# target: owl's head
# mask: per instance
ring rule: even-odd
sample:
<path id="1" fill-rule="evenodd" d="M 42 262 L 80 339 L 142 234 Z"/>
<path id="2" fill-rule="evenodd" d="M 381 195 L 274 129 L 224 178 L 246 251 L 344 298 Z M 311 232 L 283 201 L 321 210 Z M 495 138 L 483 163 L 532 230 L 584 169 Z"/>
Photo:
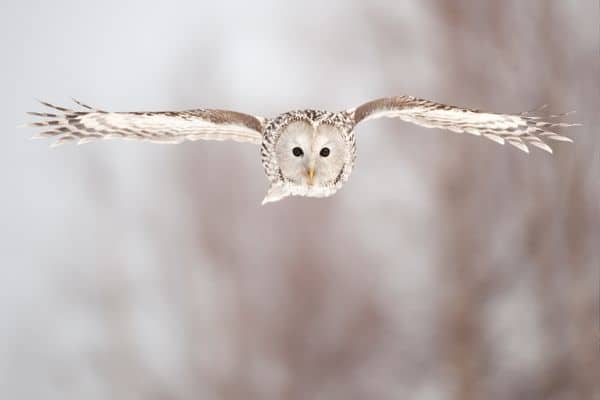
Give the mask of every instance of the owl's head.
<path id="1" fill-rule="evenodd" d="M 263 144 L 263 164 L 271 183 L 269 191 L 264 199 L 263 204 L 279 200 L 290 195 L 300 195 L 312 197 L 324 197 L 329 196 L 336 192 L 348 178 L 353 166 L 355 155 L 354 139 L 348 126 L 340 122 L 338 114 L 313 112 L 312 114 L 306 112 L 300 115 L 295 115 L 270 135 L 268 129 Z M 338 119 L 333 119 L 337 114 Z"/>

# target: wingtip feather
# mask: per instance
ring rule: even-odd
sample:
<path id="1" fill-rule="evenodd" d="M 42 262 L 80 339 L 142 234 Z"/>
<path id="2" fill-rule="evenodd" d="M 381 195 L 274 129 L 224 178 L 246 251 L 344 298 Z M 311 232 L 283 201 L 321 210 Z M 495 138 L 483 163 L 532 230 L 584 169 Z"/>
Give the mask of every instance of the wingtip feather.
<path id="1" fill-rule="evenodd" d="M 545 143 L 541 142 L 532 141 L 531 143 L 530 141 L 530 145 L 534 146 L 538 148 L 551 154 L 553 154 L 553 151 L 551 147 Z"/>
<path id="2" fill-rule="evenodd" d="M 557 141 L 573 143 L 573 139 L 570 138 L 565 136 L 559 135 L 550 135 L 546 138 Z"/>
<path id="3" fill-rule="evenodd" d="M 63 112 L 73 112 L 73 110 L 63 107 L 52 104 L 48 102 L 44 101 L 40 99 L 36 99 L 38 102 L 47 107 Z"/>
<path id="4" fill-rule="evenodd" d="M 519 141 L 509 140 L 508 139 L 508 143 L 520 150 L 526 153 L 530 153 L 529 152 L 528 146 L 523 143 Z"/>

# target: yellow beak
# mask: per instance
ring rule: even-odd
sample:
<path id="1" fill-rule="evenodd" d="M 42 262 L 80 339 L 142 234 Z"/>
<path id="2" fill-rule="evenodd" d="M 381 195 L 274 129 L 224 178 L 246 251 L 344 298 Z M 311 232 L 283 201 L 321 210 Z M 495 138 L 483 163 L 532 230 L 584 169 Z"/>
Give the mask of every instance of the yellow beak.
<path id="1" fill-rule="evenodd" d="M 309 183 L 312 184 L 313 182 L 314 175 L 315 171 L 313 167 L 309 167 L 307 171 L 308 177 L 309 179 Z"/>

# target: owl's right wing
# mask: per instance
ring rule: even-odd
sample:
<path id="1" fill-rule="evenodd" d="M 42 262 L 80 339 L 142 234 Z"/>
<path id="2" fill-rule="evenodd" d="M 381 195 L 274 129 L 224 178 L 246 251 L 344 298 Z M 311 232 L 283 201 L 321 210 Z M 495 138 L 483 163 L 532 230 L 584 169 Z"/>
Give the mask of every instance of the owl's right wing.
<path id="1" fill-rule="evenodd" d="M 187 140 L 229 140 L 261 144 L 262 132 L 265 122 L 264 118 L 232 111 L 205 109 L 182 111 L 136 112 L 109 112 L 93 108 L 74 100 L 85 110 L 77 111 L 42 102 L 46 106 L 59 112 L 47 113 L 32 112 L 28 114 L 44 118 L 42 121 L 32 123 L 27 125 L 46 129 L 34 138 L 55 138 L 54 146 L 69 142 L 85 143 L 99 139 L 114 138 L 141 140 L 159 143 L 180 143 Z"/>
<path id="2" fill-rule="evenodd" d="M 528 153 L 528 144 L 552 153 L 552 149 L 543 141 L 547 139 L 572 142 L 570 138 L 555 133 L 552 128 L 575 126 L 581 125 L 558 122 L 548 122 L 541 117 L 534 116 L 529 112 L 518 114 L 503 114 L 487 112 L 448 105 L 409 96 L 401 96 L 378 99 L 368 102 L 356 108 L 347 111 L 355 125 L 363 121 L 384 117 L 396 118 L 428 128 L 439 128 L 461 133 L 466 133 L 485 137 L 501 144 L 508 143 Z M 552 118 L 567 115 L 550 115 L 545 118 Z"/>

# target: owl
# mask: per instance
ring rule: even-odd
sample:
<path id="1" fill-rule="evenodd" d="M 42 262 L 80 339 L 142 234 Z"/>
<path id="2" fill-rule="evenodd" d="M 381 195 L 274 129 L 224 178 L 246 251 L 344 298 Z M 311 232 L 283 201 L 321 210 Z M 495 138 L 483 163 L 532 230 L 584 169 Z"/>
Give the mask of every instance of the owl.
<path id="1" fill-rule="evenodd" d="M 254 144 L 260 147 L 261 162 L 270 185 L 262 203 L 274 202 L 289 196 L 326 197 L 335 194 L 349 178 L 356 162 L 356 143 L 355 128 L 361 122 L 383 117 L 396 118 L 428 128 L 437 128 L 484 137 L 501 144 L 507 143 L 525 152 L 529 152 L 528 146 L 534 146 L 552 154 L 552 150 L 543 140 L 550 140 L 571 142 L 571 139 L 553 132 L 553 128 L 580 125 L 560 122 L 548 122 L 565 115 L 549 115 L 544 119 L 531 112 L 516 114 L 500 114 L 442 104 L 409 96 L 400 96 L 377 99 L 347 110 L 336 112 L 309 109 L 286 112 L 272 119 L 231 111 L 212 109 L 199 109 L 184 111 L 134 112 L 110 112 L 94 108 L 74 100 L 82 109 L 74 110 L 42 102 L 40 103 L 56 111 L 49 113 L 29 112 L 42 119 L 27 125 L 45 129 L 33 138 L 55 138 L 54 146 L 69 142 L 86 143 L 100 139 L 118 138 L 147 141 L 157 143 L 179 143 L 198 140 L 229 140 Z"/>

